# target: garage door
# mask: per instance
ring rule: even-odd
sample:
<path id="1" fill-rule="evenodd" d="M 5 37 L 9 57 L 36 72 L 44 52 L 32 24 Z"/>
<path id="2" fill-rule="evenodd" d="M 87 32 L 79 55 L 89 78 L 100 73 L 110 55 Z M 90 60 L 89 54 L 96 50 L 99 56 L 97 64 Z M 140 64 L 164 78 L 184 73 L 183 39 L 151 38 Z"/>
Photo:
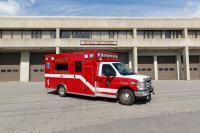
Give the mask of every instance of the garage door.
<path id="1" fill-rule="evenodd" d="M 126 64 L 127 68 L 129 65 L 129 61 L 128 52 L 114 52 L 118 54 L 118 57 L 119 61 L 124 62 L 122 63 Z"/>
<path id="2" fill-rule="evenodd" d="M 19 81 L 20 79 L 20 53 L 0 53 L 0 82 L 7 81 Z"/>
<path id="3" fill-rule="evenodd" d="M 154 79 L 154 69 L 153 60 L 153 56 L 139 56 L 138 59 L 138 73 L 141 74 L 151 76 L 152 79 Z"/>
<path id="4" fill-rule="evenodd" d="M 177 70 L 176 61 L 176 57 L 174 56 L 158 56 L 158 79 L 161 80 L 176 80 L 177 78 Z"/>
<path id="5" fill-rule="evenodd" d="M 30 81 L 44 81 L 44 61 L 45 53 L 30 53 Z"/>
<path id="6" fill-rule="evenodd" d="M 200 78 L 200 56 L 190 56 L 189 61 L 190 59 L 190 70 L 191 80 L 199 80 Z"/>

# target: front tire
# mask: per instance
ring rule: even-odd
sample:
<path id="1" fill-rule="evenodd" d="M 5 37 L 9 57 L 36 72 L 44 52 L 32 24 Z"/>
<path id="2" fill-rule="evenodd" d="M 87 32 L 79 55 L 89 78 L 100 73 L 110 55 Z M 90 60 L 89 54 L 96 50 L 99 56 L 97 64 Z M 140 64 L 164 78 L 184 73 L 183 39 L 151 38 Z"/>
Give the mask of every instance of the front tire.
<path id="1" fill-rule="evenodd" d="M 62 85 L 61 84 L 58 88 L 58 95 L 61 97 L 65 97 L 66 95 L 66 88 Z"/>
<path id="2" fill-rule="evenodd" d="M 126 89 L 124 89 L 120 91 L 118 96 L 119 100 L 119 103 L 123 105 L 132 105 L 135 101 L 135 96 L 133 91 Z"/>
<path id="3" fill-rule="evenodd" d="M 147 102 L 151 102 L 151 98 L 152 100 L 151 95 L 150 93 L 150 95 L 146 97 Z"/>

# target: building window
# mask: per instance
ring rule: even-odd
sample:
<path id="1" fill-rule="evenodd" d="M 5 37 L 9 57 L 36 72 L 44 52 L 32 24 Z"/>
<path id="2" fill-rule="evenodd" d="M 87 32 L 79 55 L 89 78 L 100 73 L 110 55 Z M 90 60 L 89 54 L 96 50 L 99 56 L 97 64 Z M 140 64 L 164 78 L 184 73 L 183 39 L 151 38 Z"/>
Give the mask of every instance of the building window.
<path id="1" fill-rule="evenodd" d="M 196 30 L 192 30 L 188 31 L 188 34 L 190 38 L 198 38 L 200 34 L 200 31 Z"/>
<path id="2" fill-rule="evenodd" d="M 24 36 L 24 31 L 21 31 L 21 37 L 23 40 Z"/>
<path id="3" fill-rule="evenodd" d="M 82 31 L 81 34 L 81 38 L 91 38 L 91 32 L 89 31 Z"/>
<path id="4" fill-rule="evenodd" d="M 0 31 L 0 38 L 2 38 L 2 31 Z"/>
<path id="5" fill-rule="evenodd" d="M 52 38 L 56 38 L 56 31 L 50 31 L 50 37 Z"/>
<path id="6" fill-rule="evenodd" d="M 144 31 L 144 38 L 154 38 L 154 36 L 153 31 L 149 30 L 145 30 L 147 31 Z"/>
<path id="7" fill-rule="evenodd" d="M 72 32 L 70 31 L 61 31 L 61 38 L 70 38 L 70 36 Z"/>
<path id="8" fill-rule="evenodd" d="M 181 38 L 182 36 L 182 32 L 180 31 L 174 30 L 170 30 L 172 31 L 165 31 L 165 38 Z"/>
<path id="9" fill-rule="evenodd" d="M 109 32 L 107 31 L 101 31 L 101 33 L 100 34 L 102 39 L 108 39 L 109 37 Z"/>
<path id="10" fill-rule="evenodd" d="M 153 37 L 156 38 L 162 38 L 162 31 L 157 30 L 153 32 Z"/>
<path id="11" fill-rule="evenodd" d="M 90 31 L 73 31 L 72 34 L 72 38 L 91 38 L 91 36 L 92 32 Z"/>
<path id="12" fill-rule="evenodd" d="M 126 38 L 132 38 L 133 36 L 133 32 L 131 31 L 125 31 L 126 33 Z"/>
<path id="13" fill-rule="evenodd" d="M 32 31 L 32 38 L 42 38 L 42 31 Z"/>
<path id="14" fill-rule="evenodd" d="M 118 38 L 127 38 L 127 31 L 119 31 L 118 34 Z"/>
<path id="15" fill-rule="evenodd" d="M 100 40 L 101 36 L 101 31 L 92 31 L 92 36 L 90 37 L 95 38 L 99 38 Z"/>
<path id="16" fill-rule="evenodd" d="M 67 71 L 68 69 L 68 64 L 56 64 L 56 66 L 55 66 L 57 71 Z"/>
<path id="17" fill-rule="evenodd" d="M 73 31 L 72 34 L 72 38 L 81 38 L 81 32 L 79 31 Z"/>
<path id="18" fill-rule="evenodd" d="M 81 61 L 76 61 L 75 64 L 75 72 L 81 72 L 82 70 L 82 65 Z"/>
<path id="19" fill-rule="evenodd" d="M 13 38 L 13 31 L 10 31 L 11 35 L 11 38 Z"/>
<path id="20" fill-rule="evenodd" d="M 162 32 L 158 30 L 140 30 L 142 31 L 138 31 L 137 35 L 140 37 L 149 39 L 150 38 L 162 38 Z"/>
<path id="21" fill-rule="evenodd" d="M 171 32 L 169 31 L 165 31 L 165 38 L 171 38 Z"/>
<path id="22" fill-rule="evenodd" d="M 110 39 L 119 38 L 132 38 L 132 31 L 125 30 L 123 31 L 124 30 L 110 31 L 84 31 L 85 30 L 80 31 L 82 30 L 64 31 L 65 30 L 61 31 L 61 38 L 100 38 L 98 39 L 103 38 L 112 38 Z"/>
<path id="23" fill-rule="evenodd" d="M 109 31 L 109 38 L 114 38 L 114 31 Z"/>

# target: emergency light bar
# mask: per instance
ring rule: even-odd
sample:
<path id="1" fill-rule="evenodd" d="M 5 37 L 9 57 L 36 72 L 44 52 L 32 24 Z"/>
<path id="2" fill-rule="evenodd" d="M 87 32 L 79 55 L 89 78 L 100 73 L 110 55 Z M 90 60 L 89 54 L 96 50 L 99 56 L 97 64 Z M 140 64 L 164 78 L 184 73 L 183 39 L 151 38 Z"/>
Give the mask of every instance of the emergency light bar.
<path id="1" fill-rule="evenodd" d="M 116 55 L 111 54 L 97 53 L 97 57 L 100 58 L 113 58 L 117 59 L 119 57 Z"/>

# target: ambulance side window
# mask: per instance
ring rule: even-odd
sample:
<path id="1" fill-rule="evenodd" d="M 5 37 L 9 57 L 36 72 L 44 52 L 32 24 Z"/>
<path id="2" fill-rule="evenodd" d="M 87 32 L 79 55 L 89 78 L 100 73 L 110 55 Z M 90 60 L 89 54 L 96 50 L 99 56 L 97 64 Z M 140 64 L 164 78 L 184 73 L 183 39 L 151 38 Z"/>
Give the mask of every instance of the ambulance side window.
<path id="1" fill-rule="evenodd" d="M 61 71 L 59 70 L 63 71 L 67 71 L 68 69 L 68 64 L 56 64 L 56 70 Z"/>
<path id="2" fill-rule="evenodd" d="M 75 72 L 81 72 L 82 70 L 82 65 L 81 61 L 76 61 L 75 64 Z"/>
<path id="3" fill-rule="evenodd" d="M 116 76 L 116 73 L 112 66 L 108 64 L 104 64 L 102 67 L 102 76 L 107 76 L 108 75 L 112 76 Z"/>

